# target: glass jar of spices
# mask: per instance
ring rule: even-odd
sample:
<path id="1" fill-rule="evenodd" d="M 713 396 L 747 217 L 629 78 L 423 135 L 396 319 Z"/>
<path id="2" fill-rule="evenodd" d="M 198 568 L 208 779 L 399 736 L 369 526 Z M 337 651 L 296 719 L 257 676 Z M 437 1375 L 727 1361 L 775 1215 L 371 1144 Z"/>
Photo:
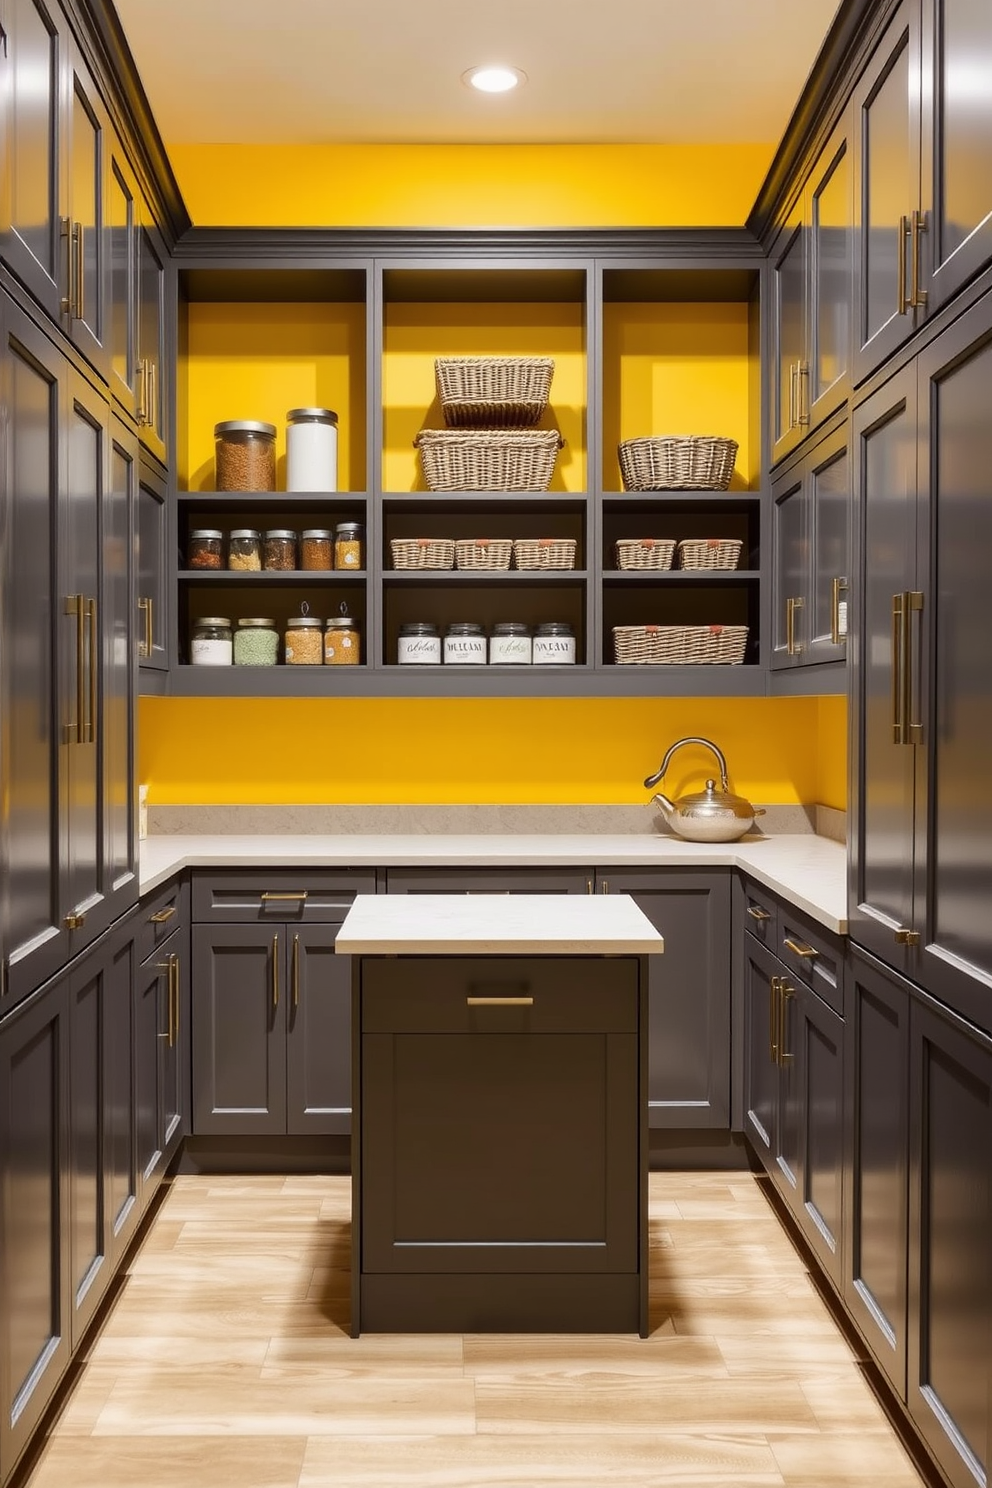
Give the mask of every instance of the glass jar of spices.
<path id="1" fill-rule="evenodd" d="M 401 624 L 397 644 L 397 663 L 403 665 L 436 665 L 441 663 L 441 642 L 437 625 L 426 621 L 417 621 Z"/>
<path id="2" fill-rule="evenodd" d="M 233 659 L 235 665 L 256 666 L 274 666 L 278 661 L 278 634 L 274 620 L 270 618 L 255 617 L 239 619 L 233 640 Z"/>
<path id="3" fill-rule="evenodd" d="M 246 420 L 232 420 L 215 424 L 216 485 L 217 491 L 267 492 L 275 489 L 276 458 L 275 453 L 276 426 L 266 422 Z"/>
<path id="4" fill-rule="evenodd" d="M 330 529 L 306 529 L 301 533 L 300 552 L 300 569 L 306 571 L 330 571 L 333 565 L 333 535 Z"/>
<path id="5" fill-rule="evenodd" d="M 191 638 L 190 658 L 192 665 L 217 666 L 231 665 L 233 658 L 231 619 L 226 617 L 200 617 L 193 622 Z"/>
<path id="6" fill-rule="evenodd" d="M 284 571 L 291 571 L 296 569 L 296 531 L 281 529 L 273 529 L 265 532 L 263 551 L 263 568 L 267 570 Z"/>
<path id="7" fill-rule="evenodd" d="M 230 535 L 228 554 L 228 569 L 233 571 L 252 572 L 260 571 L 262 567 L 261 533 L 253 529 L 233 529 Z"/>
<path id="8" fill-rule="evenodd" d="M 533 641 L 533 663 L 537 665 L 574 664 L 576 659 L 576 645 L 574 633 L 570 625 L 564 622 L 548 622 L 537 626 Z"/>
<path id="9" fill-rule="evenodd" d="M 210 529 L 198 529 L 190 531 L 187 549 L 187 565 L 189 569 L 206 570 L 220 570 L 223 566 L 223 535 L 220 530 Z"/>
<path id="10" fill-rule="evenodd" d="M 287 665 L 323 665 L 323 623 L 319 618 L 307 615 L 289 617 L 287 621 L 284 641 L 285 649 L 285 660 Z"/>
<path id="11" fill-rule="evenodd" d="M 324 665 L 360 665 L 360 637 L 356 622 L 346 612 L 338 616 L 327 618 L 324 638 Z"/>
<path id="12" fill-rule="evenodd" d="M 530 630 L 525 623 L 508 621 L 495 623 L 489 642 L 489 664 L 530 664 L 532 659 L 532 643 Z"/>
<path id="13" fill-rule="evenodd" d="M 362 548 L 363 544 L 364 530 L 360 524 L 349 522 L 335 525 L 334 569 L 345 569 L 360 570 L 363 566 Z"/>
<path id="14" fill-rule="evenodd" d="M 487 661 L 487 647 L 483 626 L 473 622 L 453 622 L 447 628 L 444 640 L 444 663 L 451 664 L 485 665 Z"/>

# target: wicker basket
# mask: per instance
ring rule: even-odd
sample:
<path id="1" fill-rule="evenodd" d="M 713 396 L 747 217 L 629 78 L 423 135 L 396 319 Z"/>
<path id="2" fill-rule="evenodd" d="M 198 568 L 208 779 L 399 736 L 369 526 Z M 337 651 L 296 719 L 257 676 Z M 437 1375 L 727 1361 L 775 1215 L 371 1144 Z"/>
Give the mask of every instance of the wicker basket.
<path id="1" fill-rule="evenodd" d="M 415 442 L 420 451 L 426 481 L 431 491 L 539 491 L 548 489 L 553 473 L 557 454 L 563 443 L 557 430 L 492 429 L 482 430 L 442 430 L 424 429 Z"/>
<path id="2" fill-rule="evenodd" d="M 515 565 L 520 570 L 574 570 L 577 546 L 576 538 L 544 538 L 542 539 L 516 539 L 513 546 Z"/>
<path id="3" fill-rule="evenodd" d="M 463 357 L 435 359 L 435 381 L 446 424 L 450 426 L 529 426 L 538 422 L 546 408 L 554 369 L 554 359 L 546 357 Z"/>
<path id="4" fill-rule="evenodd" d="M 734 625 L 687 626 L 629 625 L 613 627 L 616 660 L 618 664 L 681 664 L 688 665 L 711 664 L 739 664 L 743 661 L 749 627 Z"/>
<path id="5" fill-rule="evenodd" d="M 678 565 L 681 569 L 694 570 L 731 570 L 736 569 L 743 544 L 741 540 L 715 539 L 683 540 L 678 543 Z"/>
<path id="6" fill-rule="evenodd" d="M 397 570 L 429 569 L 433 570 L 452 569 L 454 565 L 455 551 L 455 540 L 438 538 L 415 538 L 411 539 L 391 539 L 390 544 L 393 566 Z"/>
<path id="7" fill-rule="evenodd" d="M 738 446 L 737 442 L 725 437 L 649 437 L 623 441 L 618 448 L 620 466 L 625 490 L 632 491 L 666 490 L 671 489 L 726 490 L 732 477 Z"/>
<path id="8" fill-rule="evenodd" d="M 512 539 L 471 538 L 458 540 L 455 545 L 455 560 L 457 569 L 488 570 L 509 570 L 513 548 Z"/>
<path id="9" fill-rule="evenodd" d="M 667 570 L 671 568 L 676 546 L 675 540 L 648 538 L 617 541 L 615 545 L 618 565 L 621 570 Z"/>

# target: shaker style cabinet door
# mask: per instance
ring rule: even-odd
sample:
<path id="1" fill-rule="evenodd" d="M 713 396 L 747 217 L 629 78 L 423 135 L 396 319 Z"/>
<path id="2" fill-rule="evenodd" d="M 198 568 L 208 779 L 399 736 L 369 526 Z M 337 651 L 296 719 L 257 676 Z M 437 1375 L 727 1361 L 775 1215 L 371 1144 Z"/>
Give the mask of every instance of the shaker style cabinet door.
<path id="1" fill-rule="evenodd" d="M 137 490 L 137 590 L 136 598 L 137 654 L 139 668 L 143 671 L 163 671 L 168 669 L 169 598 L 168 564 L 168 511 L 165 480 L 151 465 L 142 462 L 139 472 Z"/>
<path id="2" fill-rule="evenodd" d="M 109 126 L 106 111 L 88 68 L 76 43 L 70 39 L 67 47 L 63 143 L 63 202 L 60 232 L 66 261 L 66 289 L 61 302 L 63 328 L 94 369 L 107 381 L 110 361 L 110 318 L 108 312 L 108 272 L 105 193 Z"/>
<path id="3" fill-rule="evenodd" d="M 0 62 L 0 256 L 53 320 L 60 319 L 65 281 L 65 254 L 60 234 L 61 106 L 64 38 L 59 29 L 65 24 L 57 7 L 42 0 L 3 0 L 0 16 L 5 35 Z"/>
<path id="4" fill-rule="evenodd" d="M 137 239 L 137 319 L 136 414 L 141 442 L 157 460 L 168 465 L 166 438 L 165 279 L 166 250 L 147 204 L 140 197 Z"/>
<path id="5" fill-rule="evenodd" d="M 115 400 L 128 415 L 136 417 L 137 373 L 137 239 L 139 223 L 139 200 L 136 182 L 123 151 L 115 138 L 110 138 L 106 179 L 106 248 L 108 264 L 108 338 L 110 390 Z"/>
<path id="6" fill-rule="evenodd" d="M 772 371 L 772 429 L 773 463 L 799 443 L 806 431 L 801 419 L 800 402 L 800 378 L 806 355 L 807 278 L 808 236 L 804 213 L 804 200 L 801 195 L 786 221 L 772 250 L 771 264 L 772 343 L 774 348 Z"/>
<path id="7" fill-rule="evenodd" d="M 334 945 L 339 925 L 312 925 L 299 928 L 289 926 L 286 931 L 287 977 L 286 1037 L 287 1093 L 285 1130 L 290 1134 L 349 1134 L 351 1127 L 351 1031 L 352 957 L 335 955 Z"/>
<path id="8" fill-rule="evenodd" d="M 773 529 L 772 664 L 773 670 L 846 659 L 850 531 L 852 507 L 847 425 L 811 443 L 813 447 L 800 453 L 773 482 Z"/>

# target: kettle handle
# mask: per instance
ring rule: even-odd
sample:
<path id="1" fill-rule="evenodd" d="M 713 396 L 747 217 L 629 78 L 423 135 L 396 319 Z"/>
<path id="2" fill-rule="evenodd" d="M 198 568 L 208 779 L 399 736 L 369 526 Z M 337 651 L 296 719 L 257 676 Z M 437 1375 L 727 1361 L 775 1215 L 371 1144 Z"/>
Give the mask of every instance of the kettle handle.
<path id="1" fill-rule="evenodd" d="M 650 789 L 662 780 L 674 754 L 682 746 L 691 744 L 700 745 L 711 750 L 717 758 L 721 776 L 721 789 L 725 792 L 729 792 L 729 785 L 726 760 L 720 749 L 710 740 L 696 736 L 689 736 L 678 741 L 669 747 L 663 759 L 659 771 L 644 781 L 645 788 Z"/>

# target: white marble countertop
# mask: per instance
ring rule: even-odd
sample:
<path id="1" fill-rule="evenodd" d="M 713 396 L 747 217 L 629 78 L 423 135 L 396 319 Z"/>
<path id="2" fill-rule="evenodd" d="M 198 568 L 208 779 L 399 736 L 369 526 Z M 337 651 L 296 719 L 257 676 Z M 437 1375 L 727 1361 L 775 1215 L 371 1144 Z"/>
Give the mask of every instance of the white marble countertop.
<path id="1" fill-rule="evenodd" d="M 660 953 L 664 948 L 664 939 L 627 894 L 592 897 L 523 893 L 519 894 L 357 895 L 336 937 L 335 950 L 343 954 L 398 954 L 443 955 L 468 954 L 595 955 Z"/>
<path id="2" fill-rule="evenodd" d="M 661 834 L 516 835 L 512 834 L 296 835 L 160 835 L 140 844 L 140 891 L 145 894 L 183 868 L 366 867 L 468 868 L 565 867 L 617 870 L 647 868 L 737 867 L 809 914 L 815 920 L 837 933 L 847 933 L 846 850 L 835 841 L 808 833 L 748 837 L 731 844 L 690 843 Z"/>

